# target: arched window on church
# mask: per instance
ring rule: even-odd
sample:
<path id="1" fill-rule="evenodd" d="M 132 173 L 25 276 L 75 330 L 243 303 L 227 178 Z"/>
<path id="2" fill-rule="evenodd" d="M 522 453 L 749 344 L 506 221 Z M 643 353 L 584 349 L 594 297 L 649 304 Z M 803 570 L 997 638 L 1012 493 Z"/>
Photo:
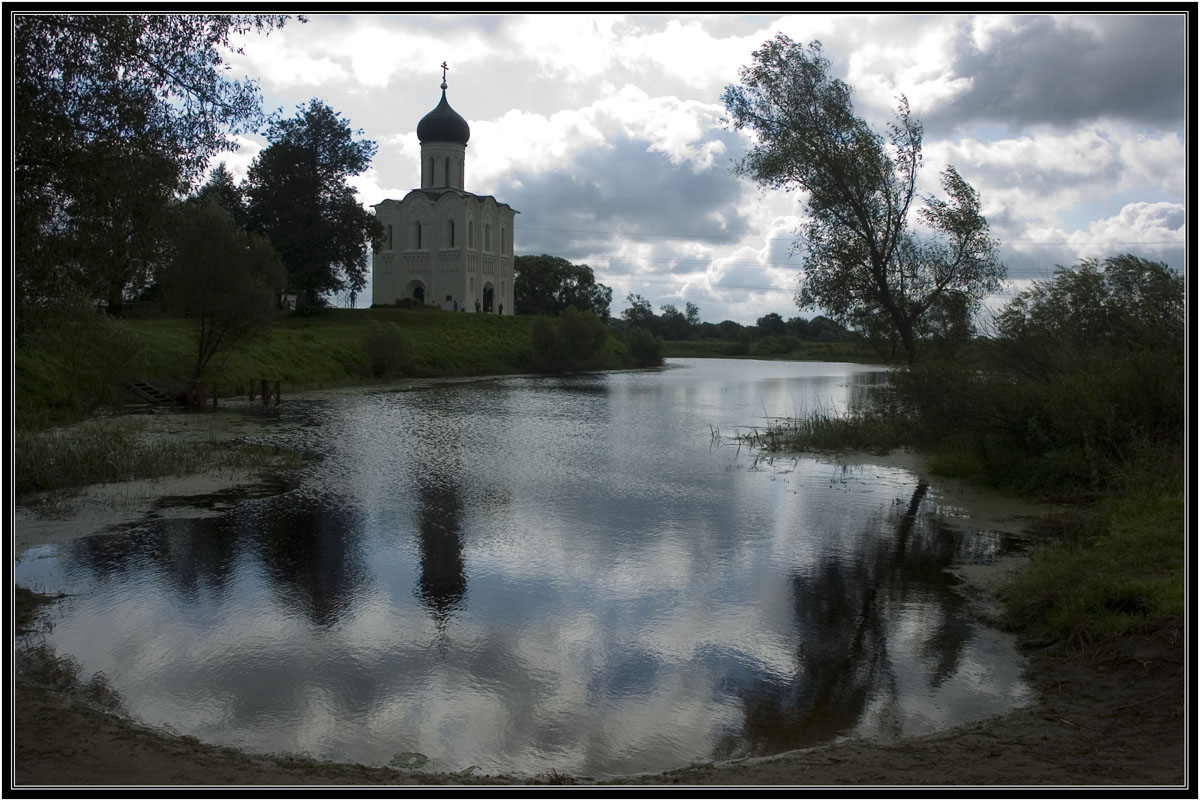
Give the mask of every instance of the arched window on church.
<path id="1" fill-rule="evenodd" d="M 422 224 L 419 222 L 414 222 L 414 247 L 418 249 L 422 248 Z"/>
<path id="2" fill-rule="evenodd" d="M 487 223 L 484 227 L 484 243 L 483 248 L 485 252 L 491 252 L 491 225 Z"/>
<path id="3" fill-rule="evenodd" d="M 451 165 L 450 158 L 447 156 L 445 159 L 445 171 L 444 175 L 445 179 L 445 186 L 449 188 L 452 184 L 450 174 Z"/>
<path id="4" fill-rule="evenodd" d="M 387 250 L 393 250 L 393 227 L 390 223 L 386 227 L 386 233 L 385 246 Z"/>
<path id="5" fill-rule="evenodd" d="M 506 231 L 503 225 L 500 229 L 500 235 L 499 250 L 501 255 L 503 255 L 507 252 L 506 249 Z"/>
<path id="6" fill-rule="evenodd" d="M 452 219 L 448 221 L 448 246 L 452 248 L 455 247 L 455 221 Z"/>

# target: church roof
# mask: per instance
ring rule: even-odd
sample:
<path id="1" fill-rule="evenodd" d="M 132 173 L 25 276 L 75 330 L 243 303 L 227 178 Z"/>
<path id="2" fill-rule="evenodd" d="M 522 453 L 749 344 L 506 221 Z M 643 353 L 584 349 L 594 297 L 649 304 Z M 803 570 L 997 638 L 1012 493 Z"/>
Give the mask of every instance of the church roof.
<path id="1" fill-rule="evenodd" d="M 464 199 L 473 199 L 482 202 L 490 199 L 499 207 L 509 208 L 515 213 L 520 213 L 507 204 L 499 201 L 492 195 L 480 195 L 462 190 L 450 188 L 434 188 L 426 189 L 411 189 L 401 202 L 415 195 L 422 195 L 431 201 L 435 202 L 445 194 L 449 193 Z"/>
<path id="2" fill-rule="evenodd" d="M 469 139 L 470 131 L 469 126 L 465 119 L 451 108 L 446 98 L 446 93 L 443 87 L 441 101 L 437 106 L 420 120 L 417 127 L 418 140 L 423 144 L 427 142 L 453 142 L 465 145 Z"/>

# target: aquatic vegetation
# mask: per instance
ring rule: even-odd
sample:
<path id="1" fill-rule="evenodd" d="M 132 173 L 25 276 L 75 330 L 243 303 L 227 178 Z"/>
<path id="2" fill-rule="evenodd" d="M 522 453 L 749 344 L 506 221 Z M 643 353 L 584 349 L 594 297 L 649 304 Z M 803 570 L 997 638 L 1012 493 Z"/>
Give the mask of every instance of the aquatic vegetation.
<path id="1" fill-rule="evenodd" d="M 882 452 L 913 445 L 910 428 L 904 426 L 901 420 L 872 411 L 859 409 L 843 413 L 818 410 L 801 417 L 783 418 L 766 427 L 738 435 L 738 440 L 768 452 L 860 450 Z"/>
<path id="2" fill-rule="evenodd" d="M 67 489 L 86 485 L 174 475 L 188 475 L 208 470 L 251 469 L 294 469 L 310 458 L 301 451 L 261 442 L 230 440 L 195 440 L 152 436 L 143 420 L 125 417 L 93 419 L 73 426 L 38 431 L 18 428 L 15 433 L 14 464 L 14 487 L 17 495 Z"/>

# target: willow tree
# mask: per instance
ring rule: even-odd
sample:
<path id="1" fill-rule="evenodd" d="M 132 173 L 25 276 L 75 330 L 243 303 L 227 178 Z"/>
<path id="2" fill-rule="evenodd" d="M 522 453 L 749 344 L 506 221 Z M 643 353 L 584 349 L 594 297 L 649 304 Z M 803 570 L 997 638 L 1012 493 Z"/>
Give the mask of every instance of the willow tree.
<path id="1" fill-rule="evenodd" d="M 922 124 L 911 116 L 907 101 L 902 97 L 886 138 L 853 112 L 850 86 L 832 76 L 819 41 L 803 47 L 780 33 L 753 54 L 753 65 L 739 69 L 740 86 L 727 86 L 722 97 L 734 129 L 751 131 L 756 141 L 735 170 L 767 188 L 805 191 L 807 218 L 793 252 L 806 251 L 796 304 L 803 309 L 819 308 L 843 324 L 862 326 L 864 321 L 883 322 L 894 331 L 910 363 L 916 360 L 929 315 L 952 307 L 970 315 L 988 293 L 998 289 L 1006 273 L 980 208 L 979 194 L 949 165 L 940 178 L 946 199 L 916 194 L 917 179 L 922 163 Z M 919 235 L 910 226 L 913 212 L 923 228 Z M 914 212 L 915 200 L 924 204 Z"/>
<path id="2" fill-rule="evenodd" d="M 218 352 L 247 340 L 266 325 L 274 311 L 276 296 L 284 281 L 283 266 L 267 237 L 242 229 L 212 194 L 180 204 L 172 210 L 173 233 L 169 256 L 157 274 L 165 309 L 193 321 L 193 351 L 192 378 L 200 378 L 212 357 Z"/>

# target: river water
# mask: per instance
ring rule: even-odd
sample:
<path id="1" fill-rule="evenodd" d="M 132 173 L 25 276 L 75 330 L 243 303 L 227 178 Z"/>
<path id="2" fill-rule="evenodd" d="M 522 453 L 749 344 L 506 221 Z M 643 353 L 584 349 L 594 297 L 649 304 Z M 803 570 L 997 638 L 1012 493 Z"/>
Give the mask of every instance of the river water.
<path id="1" fill-rule="evenodd" d="M 776 417 L 861 405 L 887 373 L 864 365 L 681 359 L 661 371 L 447 383 L 419 389 L 286 399 L 272 419 L 287 439 L 323 454 L 278 496 L 240 501 L 220 517 L 151 519 L 67 543 L 28 549 L 14 565 L 17 584 L 70 593 L 45 638 L 89 674 L 102 670 L 135 719 L 207 742 L 369 764 L 533 774 L 554 770 L 598 777 L 664 770 L 701 760 L 772 754 L 851 736 L 886 738 L 926 733 L 1005 711 L 1027 698 L 1011 639 L 976 623 L 946 566 L 995 559 L 1010 546 L 1002 533 L 958 526 L 938 486 L 901 467 L 800 457 L 765 459 L 729 437 Z"/>

